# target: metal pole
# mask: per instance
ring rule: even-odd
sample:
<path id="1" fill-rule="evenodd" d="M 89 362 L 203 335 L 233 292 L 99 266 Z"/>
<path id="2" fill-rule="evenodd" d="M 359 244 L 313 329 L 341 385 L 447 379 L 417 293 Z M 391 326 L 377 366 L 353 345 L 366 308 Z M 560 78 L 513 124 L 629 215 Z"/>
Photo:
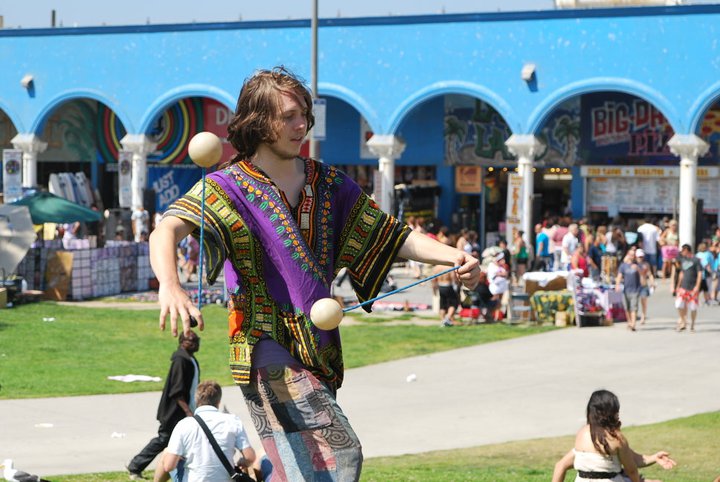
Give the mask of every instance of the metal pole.
<path id="1" fill-rule="evenodd" d="M 311 86 L 313 98 L 318 98 L 318 70 L 317 66 L 318 32 L 318 0 L 312 0 L 311 36 Z M 309 147 L 309 156 L 316 159 L 319 155 L 319 142 L 311 137 Z"/>

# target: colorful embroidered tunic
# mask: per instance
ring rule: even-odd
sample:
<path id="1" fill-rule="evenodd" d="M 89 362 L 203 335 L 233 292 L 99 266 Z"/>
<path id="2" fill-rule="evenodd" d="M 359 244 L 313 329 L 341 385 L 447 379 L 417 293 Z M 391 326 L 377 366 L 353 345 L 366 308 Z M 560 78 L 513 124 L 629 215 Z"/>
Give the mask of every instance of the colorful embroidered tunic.
<path id="1" fill-rule="evenodd" d="M 330 296 L 330 283 L 342 267 L 348 267 L 354 289 L 361 302 L 376 296 L 401 246 L 409 234 L 409 229 L 393 217 L 381 211 L 356 183 L 334 167 L 312 160 L 304 160 L 306 183 L 296 207 L 290 207 L 284 195 L 267 176 L 249 162 L 240 162 L 206 176 L 204 253 L 208 262 L 208 281 L 214 283 L 224 263 L 226 284 L 230 295 L 229 313 L 230 361 L 233 378 L 238 385 L 249 384 L 252 348 L 262 335 L 269 336 L 289 351 L 291 355 L 334 389 L 342 385 L 343 367 L 339 330 L 319 330 L 309 320 L 310 307 L 318 299 Z M 202 186 L 200 181 L 187 194 L 171 205 L 165 215 L 172 215 L 200 225 Z"/>

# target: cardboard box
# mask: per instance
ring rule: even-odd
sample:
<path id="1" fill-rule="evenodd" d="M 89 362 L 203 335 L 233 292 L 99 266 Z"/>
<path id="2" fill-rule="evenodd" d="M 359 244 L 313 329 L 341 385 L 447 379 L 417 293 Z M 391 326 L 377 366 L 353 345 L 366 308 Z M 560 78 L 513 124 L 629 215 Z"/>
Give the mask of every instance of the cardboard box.
<path id="1" fill-rule="evenodd" d="M 558 327 L 566 327 L 568 324 L 568 320 L 569 316 L 567 311 L 559 311 L 555 313 L 555 326 Z"/>
<path id="2" fill-rule="evenodd" d="M 545 291 L 559 291 L 567 289 L 567 282 L 566 278 L 562 277 L 556 277 L 548 282 L 545 286 L 541 286 L 538 282 L 531 280 L 525 280 L 525 291 L 528 295 L 532 296 L 536 291 L 544 290 Z"/>

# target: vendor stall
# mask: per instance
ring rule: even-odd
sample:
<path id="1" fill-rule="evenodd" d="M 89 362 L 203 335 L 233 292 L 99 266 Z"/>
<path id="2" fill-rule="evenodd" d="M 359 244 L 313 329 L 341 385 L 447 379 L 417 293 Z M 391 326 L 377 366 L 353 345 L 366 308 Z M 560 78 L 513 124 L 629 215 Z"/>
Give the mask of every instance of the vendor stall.
<path id="1" fill-rule="evenodd" d="M 626 320 L 622 294 L 605 284 L 598 283 L 589 278 L 583 278 L 577 273 L 571 273 L 568 279 L 568 286 L 573 295 L 575 311 L 575 322 L 578 327 L 597 326 L 605 326 L 613 324 L 613 322 Z"/>
<path id="2" fill-rule="evenodd" d="M 58 300 L 80 300 L 105 296 L 112 296 L 123 292 L 144 291 L 148 290 L 150 281 L 155 277 L 150 266 L 148 244 L 120 241 L 109 241 L 104 248 L 87 248 L 67 250 L 44 246 L 31 248 L 18 267 L 17 272 L 26 279 L 29 289 L 42 290 L 47 298 Z"/>

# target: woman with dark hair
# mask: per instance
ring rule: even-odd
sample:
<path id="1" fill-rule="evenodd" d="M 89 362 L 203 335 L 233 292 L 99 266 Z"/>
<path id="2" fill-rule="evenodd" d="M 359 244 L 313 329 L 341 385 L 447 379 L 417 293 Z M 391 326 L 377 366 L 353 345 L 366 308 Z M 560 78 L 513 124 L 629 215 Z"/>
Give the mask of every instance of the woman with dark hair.
<path id="1" fill-rule="evenodd" d="M 555 465 L 552 482 L 563 482 L 567 471 L 574 467 L 577 472 L 575 482 L 596 481 L 631 482 L 654 482 L 641 477 L 637 469 L 656 463 L 665 469 L 670 469 L 676 465 L 667 452 L 660 451 L 652 455 L 641 455 L 631 449 L 627 440 L 622 433 L 619 412 L 620 405 L 618 399 L 611 391 L 599 390 L 592 394 L 588 403 L 586 413 L 587 424 L 580 429 L 576 435 L 575 446 Z"/>

